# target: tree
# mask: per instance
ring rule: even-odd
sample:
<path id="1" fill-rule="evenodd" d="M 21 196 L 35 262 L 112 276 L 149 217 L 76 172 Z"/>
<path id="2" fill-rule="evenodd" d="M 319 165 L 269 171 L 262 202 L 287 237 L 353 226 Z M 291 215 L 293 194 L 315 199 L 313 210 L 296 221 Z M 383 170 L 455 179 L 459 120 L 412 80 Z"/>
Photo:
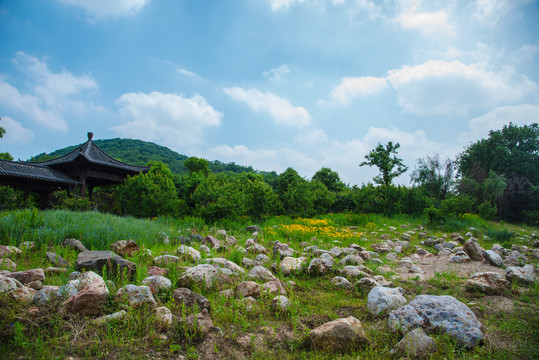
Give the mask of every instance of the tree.
<path id="1" fill-rule="evenodd" d="M 402 159 L 396 157 L 397 150 L 400 146 L 399 142 L 394 145 L 391 141 L 384 146 L 379 143 L 375 149 L 371 150 L 369 154 L 364 156 L 367 161 L 362 162 L 359 166 L 375 166 L 379 168 L 380 174 L 375 177 L 374 178 L 375 183 L 389 187 L 393 179 L 407 171 L 408 167 L 403 164 Z"/>
<path id="2" fill-rule="evenodd" d="M 338 173 L 326 167 L 323 167 L 314 174 L 311 181 L 318 181 L 325 185 L 328 191 L 337 192 L 344 190 L 346 186 L 340 179 Z"/>
<path id="3" fill-rule="evenodd" d="M 206 176 L 208 176 L 210 172 L 208 161 L 206 159 L 194 157 L 190 157 L 185 160 L 184 165 L 184 166 L 188 168 L 190 172 L 190 174 L 193 174 L 199 172 L 203 173 Z"/>
<path id="4" fill-rule="evenodd" d="M 411 181 L 419 187 L 426 195 L 439 201 L 445 199 L 449 193 L 451 193 L 455 184 L 456 163 L 449 159 L 442 161 L 437 153 L 431 157 L 421 158 L 417 160 L 416 168 L 411 175 Z"/>

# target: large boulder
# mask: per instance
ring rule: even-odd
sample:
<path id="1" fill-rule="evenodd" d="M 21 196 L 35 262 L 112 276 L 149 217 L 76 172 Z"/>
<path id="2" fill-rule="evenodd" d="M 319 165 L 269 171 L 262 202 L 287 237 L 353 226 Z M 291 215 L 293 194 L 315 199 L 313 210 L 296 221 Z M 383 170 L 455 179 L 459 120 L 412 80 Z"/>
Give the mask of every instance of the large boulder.
<path id="1" fill-rule="evenodd" d="M 279 265 L 279 268 L 281 272 L 284 276 L 289 276 L 289 275 L 301 272 L 307 259 L 304 257 L 297 258 L 291 257 L 284 257 Z"/>
<path id="2" fill-rule="evenodd" d="M 144 285 L 138 286 L 132 284 L 128 284 L 118 290 L 116 295 L 116 299 L 119 303 L 123 304 L 127 304 L 131 307 L 135 307 L 144 304 L 149 304 L 153 305 L 156 302 L 153 296 L 152 291 L 149 287 Z"/>
<path id="3" fill-rule="evenodd" d="M 400 288 L 393 288 L 378 286 L 375 287 L 369 292 L 367 302 L 367 307 L 370 312 L 375 315 L 397 309 L 403 305 L 407 304 L 407 299 L 403 295 L 404 291 Z"/>
<path id="4" fill-rule="evenodd" d="M 189 289 L 185 288 L 179 288 L 174 291 L 173 296 L 175 302 L 181 305 L 183 304 L 186 308 L 190 309 L 196 306 L 200 312 L 204 309 L 211 310 L 211 305 L 208 299 L 204 296 L 200 294 L 194 292 Z"/>
<path id="5" fill-rule="evenodd" d="M 532 284 L 535 280 L 535 274 L 534 269 L 532 265 L 527 264 L 522 267 L 514 266 L 506 268 L 505 272 L 505 276 L 508 281 L 513 281 L 524 285 L 528 285 Z"/>
<path id="6" fill-rule="evenodd" d="M 310 333 L 310 338 L 314 348 L 328 352 L 340 352 L 356 348 L 368 342 L 368 340 L 361 323 L 358 319 L 352 316 L 335 320 L 324 324 L 314 329 Z"/>
<path id="7" fill-rule="evenodd" d="M 503 258 L 493 250 L 487 250 L 483 252 L 483 256 L 486 261 L 491 265 L 498 267 L 502 267 L 504 264 Z"/>
<path id="8" fill-rule="evenodd" d="M 475 238 L 471 237 L 463 246 L 463 251 L 469 256 L 471 260 L 476 261 L 482 261 L 483 259 L 483 251 L 482 247 L 478 244 Z"/>
<path id="9" fill-rule="evenodd" d="M 186 270 L 179 279 L 177 285 L 180 287 L 192 288 L 190 287 L 194 286 L 204 287 L 208 290 L 212 289 L 216 282 L 221 276 L 217 268 L 210 264 L 199 264 Z"/>
<path id="10" fill-rule="evenodd" d="M 20 282 L 16 279 L 0 275 L 0 294 L 6 294 L 14 299 L 23 303 L 32 303 L 34 296 L 36 292 L 35 290 L 25 286 Z"/>
<path id="11" fill-rule="evenodd" d="M 332 260 L 326 259 L 319 257 L 321 258 L 316 258 L 312 259 L 308 267 L 308 273 L 312 275 L 317 275 L 322 276 L 328 273 L 332 270 L 334 264 Z"/>
<path id="12" fill-rule="evenodd" d="M 100 307 L 108 298 L 109 291 L 102 277 L 91 271 L 85 273 L 78 279 L 73 281 L 77 289 L 77 293 L 62 303 L 61 308 L 61 312 L 82 315 L 96 315 L 100 313 Z"/>
<path id="13" fill-rule="evenodd" d="M 140 249 L 139 245 L 133 240 L 131 239 L 129 240 L 120 240 L 110 245 L 110 249 L 117 254 L 123 257 L 126 256 L 132 256 L 132 254 L 138 252 Z"/>
<path id="14" fill-rule="evenodd" d="M 489 295 L 493 295 L 504 294 L 510 292 L 511 288 L 510 282 L 505 279 L 501 274 L 494 272 L 479 272 L 473 274 L 469 276 L 466 282 L 466 288 L 469 290 L 482 292 Z"/>
<path id="15" fill-rule="evenodd" d="M 475 315 L 465 304 L 450 296 L 419 295 L 408 304 L 398 309 L 391 312 L 389 316 L 389 325 L 391 329 L 395 331 L 400 330 L 405 334 L 414 329 L 420 327 L 424 329 L 427 333 L 434 332 L 446 333 L 451 337 L 456 340 L 458 344 L 467 348 L 472 348 L 482 343 L 484 336 L 481 330 L 482 325 L 477 319 Z"/>
<path id="16" fill-rule="evenodd" d="M 33 269 L 24 271 L 14 272 L 7 274 L 6 276 L 17 280 L 23 284 L 25 285 L 31 283 L 29 282 L 38 281 L 44 281 L 45 278 L 43 269 L 39 268 L 40 269 Z"/>
<path id="17" fill-rule="evenodd" d="M 79 253 L 79 254 L 76 260 L 77 271 L 83 269 L 95 271 L 101 273 L 106 265 L 108 273 L 114 276 L 119 276 L 124 273 L 128 279 L 133 279 L 136 274 L 136 264 L 130 261 L 123 259 L 122 257 L 111 251 L 86 251 Z"/>
<path id="18" fill-rule="evenodd" d="M 270 281 L 275 279 L 275 276 L 267 269 L 262 266 L 256 266 L 251 269 L 247 275 L 247 278 L 257 281 L 266 282 Z"/>

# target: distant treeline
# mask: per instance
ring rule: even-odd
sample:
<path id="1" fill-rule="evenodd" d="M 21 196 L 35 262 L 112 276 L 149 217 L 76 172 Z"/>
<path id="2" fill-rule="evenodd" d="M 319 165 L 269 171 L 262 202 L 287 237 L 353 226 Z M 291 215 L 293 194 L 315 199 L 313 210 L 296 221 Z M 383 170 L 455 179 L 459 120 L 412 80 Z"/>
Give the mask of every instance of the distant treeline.
<path id="1" fill-rule="evenodd" d="M 488 220 L 498 219 L 539 224 L 539 127 L 537 123 L 520 127 L 511 123 L 500 130 L 490 132 L 488 137 L 469 145 L 454 159 L 442 159 L 436 154 L 419 159 L 411 175 L 412 187 L 391 185 L 392 179 L 407 170 L 397 155 L 398 144 L 379 145 L 368 154 L 360 165 L 377 166 L 381 173 L 364 186 L 348 186 L 340 180 L 338 173 L 328 168 L 322 168 L 310 179 L 303 178 L 294 169 L 289 168 L 281 174 L 256 172 L 253 168 L 180 155 L 164 147 L 138 140 L 118 139 L 94 141 L 98 146 L 115 158 L 134 164 L 148 164 L 151 168 L 150 172 L 127 178 L 125 185 L 100 188 L 92 201 L 61 192 L 56 193 L 56 208 L 91 209 L 136 217 L 179 216 L 189 215 L 203 218 L 210 222 L 247 216 L 253 219 L 262 219 L 268 216 L 283 215 L 294 217 L 307 217 L 340 212 L 423 215 L 433 224 L 460 217 L 467 213 L 474 213 Z M 48 155 L 40 154 L 33 160 L 43 160 L 48 156 L 58 156 L 73 149 L 66 148 Z M 23 206 L 11 200 L 10 207 Z M 0 194 L 2 201 L 11 194 Z M 3 188 L 3 192 L 14 190 Z"/>

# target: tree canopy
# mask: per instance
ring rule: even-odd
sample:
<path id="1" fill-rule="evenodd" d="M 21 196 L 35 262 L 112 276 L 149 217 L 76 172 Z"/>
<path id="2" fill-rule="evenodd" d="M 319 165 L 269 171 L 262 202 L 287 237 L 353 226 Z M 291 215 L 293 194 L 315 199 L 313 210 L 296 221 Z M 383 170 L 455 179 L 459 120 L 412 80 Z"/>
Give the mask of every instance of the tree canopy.
<path id="1" fill-rule="evenodd" d="M 404 165 L 402 160 L 396 156 L 397 150 L 401 145 L 398 143 L 394 144 L 390 141 L 385 146 L 379 143 L 377 147 L 369 152 L 370 153 L 364 156 L 367 161 L 362 162 L 359 166 L 375 166 L 379 168 L 380 174 L 375 177 L 374 178 L 375 183 L 383 185 L 387 187 L 391 184 L 392 180 L 407 171 L 408 167 Z"/>

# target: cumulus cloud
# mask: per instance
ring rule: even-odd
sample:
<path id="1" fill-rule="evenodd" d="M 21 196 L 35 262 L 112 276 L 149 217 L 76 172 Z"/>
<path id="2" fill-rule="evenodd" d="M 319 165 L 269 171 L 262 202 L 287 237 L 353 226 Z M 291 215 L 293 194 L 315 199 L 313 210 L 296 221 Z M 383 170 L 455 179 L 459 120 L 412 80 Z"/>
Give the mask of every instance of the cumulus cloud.
<path id="1" fill-rule="evenodd" d="M 537 122 L 539 118 L 539 105 L 533 104 L 519 104 L 521 105 L 499 107 L 491 110 L 485 114 L 474 118 L 469 121 L 468 126 L 469 131 L 460 134 L 459 139 L 462 144 L 487 137 L 490 130 L 499 130 L 511 122 L 517 126 L 528 125 L 534 122 Z"/>
<path id="2" fill-rule="evenodd" d="M 141 11 L 144 6 L 148 4 L 150 0 L 116 0 L 112 1 L 108 0 L 58 0 L 59 2 L 83 9 L 91 18 L 100 19 L 111 17 L 117 17 L 122 16 L 135 15 Z"/>
<path id="3" fill-rule="evenodd" d="M 405 29 L 413 29 L 421 31 L 428 34 L 437 33 L 454 34 L 453 26 L 448 21 L 448 17 L 445 11 L 441 10 L 436 12 L 408 12 L 399 16 L 394 20 Z"/>
<path id="4" fill-rule="evenodd" d="M 304 107 L 291 105 L 288 99 L 280 97 L 272 93 L 268 92 L 264 93 L 256 89 L 247 90 L 237 87 L 233 87 L 229 88 L 224 88 L 223 91 L 233 99 L 245 103 L 254 111 L 265 112 L 269 113 L 276 123 L 293 126 L 303 126 L 308 125 L 311 121 L 311 116 Z"/>
<path id="5" fill-rule="evenodd" d="M 340 84 L 334 87 L 330 96 L 332 101 L 343 104 L 348 104 L 352 98 L 359 96 L 363 96 L 377 93 L 389 87 L 385 78 L 367 76 L 365 77 L 346 77 L 341 80 Z"/>
<path id="6" fill-rule="evenodd" d="M 263 75 L 271 81 L 279 84 L 283 82 L 285 77 L 290 71 L 287 65 L 286 64 L 279 67 L 266 71 L 263 72 Z"/>
<path id="7" fill-rule="evenodd" d="M 83 100 L 82 96 L 92 92 L 98 88 L 97 82 L 88 74 L 77 76 L 64 69 L 59 72 L 52 72 L 44 61 L 23 52 L 18 52 L 13 60 L 21 72 L 28 76 L 28 92 L 23 92 L 0 77 L 0 103 L 11 109 L 27 116 L 35 122 L 52 129 L 64 132 L 68 131 L 68 126 L 63 117 L 67 112 L 73 112 L 80 116 L 84 115 L 89 107 L 96 107 Z"/>
<path id="8" fill-rule="evenodd" d="M 152 92 L 148 94 L 141 92 L 137 93 L 125 93 L 115 101 L 119 106 L 119 116 L 125 123 L 111 128 L 120 136 L 158 142 L 177 150 L 186 148 L 201 143 L 203 139 L 203 129 L 220 125 L 223 115 L 208 104 L 204 98 L 197 94 L 190 98 L 187 98 L 177 94 L 167 94 L 159 92 Z"/>
<path id="9" fill-rule="evenodd" d="M 274 11 L 285 10 L 292 6 L 304 3 L 307 0 L 267 0 L 270 5 L 271 9 Z"/>
<path id="10" fill-rule="evenodd" d="M 299 134 L 294 137 L 294 141 L 300 144 L 305 145 L 311 146 L 322 143 L 326 142 L 328 139 L 326 134 L 323 130 L 319 129 L 312 129 L 305 132 Z"/>
<path id="11" fill-rule="evenodd" d="M 488 26 L 495 26 L 505 17 L 513 16 L 515 9 L 524 4 L 529 3 L 534 0 L 477 0 L 473 5 L 472 14 L 474 19 Z"/>
<path id="12" fill-rule="evenodd" d="M 16 144 L 21 145 L 28 144 L 34 138 L 34 134 L 31 130 L 26 128 L 19 122 L 10 117 L 4 116 L 1 117 L 0 126 L 7 130 L 2 139 L 2 142 L 6 144 Z"/>

